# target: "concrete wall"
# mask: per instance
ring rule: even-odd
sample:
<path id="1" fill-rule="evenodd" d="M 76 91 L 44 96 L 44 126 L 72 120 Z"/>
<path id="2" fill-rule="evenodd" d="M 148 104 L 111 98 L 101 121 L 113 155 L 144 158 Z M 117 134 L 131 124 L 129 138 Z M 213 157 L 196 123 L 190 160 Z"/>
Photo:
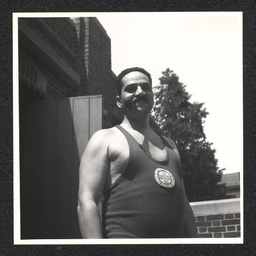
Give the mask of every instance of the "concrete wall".
<path id="1" fill-rule="evenodd" d="M 230 199 L 212 201 L 196 202 L 190 203 L 194 213 L 198 231 L 199 237 L 208 238 L 217 238 L 240 237 L 241 233 L 240 228 L 241 228 L 240 209 L 240 198 Z"/>

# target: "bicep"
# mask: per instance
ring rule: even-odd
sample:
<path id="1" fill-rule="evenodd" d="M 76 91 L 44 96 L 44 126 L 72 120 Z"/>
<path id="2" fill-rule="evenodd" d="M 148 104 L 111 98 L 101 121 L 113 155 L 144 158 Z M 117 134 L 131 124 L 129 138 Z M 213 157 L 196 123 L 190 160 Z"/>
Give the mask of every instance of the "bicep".
<path id="1" fill-rule="evenodd" d="M 100 199 L 102 191 L 103 191 L 108 170 L 109 170 L 109 164 L 107 148 L 106 144 L 102 143 L 102 141 L 95 135 L 89 142 L 82 156 L 80 164 L 79 173 L 79 196 L 80 200 L 86 199 L 92 200 L 98 203 Z"/>

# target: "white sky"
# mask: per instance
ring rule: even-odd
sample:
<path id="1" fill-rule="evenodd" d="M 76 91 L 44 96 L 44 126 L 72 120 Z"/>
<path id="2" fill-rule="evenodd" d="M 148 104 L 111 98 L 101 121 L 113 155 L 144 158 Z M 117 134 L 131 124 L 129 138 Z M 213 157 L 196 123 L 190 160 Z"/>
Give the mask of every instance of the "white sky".
<path id="1" fill-rule="evenodd" d="M 162 12 L 146 13 L 142 12 L 124 13 L 102 13 L 42 13 L 40 17 L 97 17 L 111 39 L 112 63 L 112 70 L 117 75 L 124 69 L 128 67 L 141 66 L 151 73 L 153 80 L 153 85 L 157 85 L 161 76 L 161 72 L 168 68 L 174 71 L 179 77 L 179 81 L 186 85 L 187 92 L 192 95 L 191 101 L 205 103 L 206 110 L 209 114 L 204 125 L 204 130 L 208 141 L 213 143 L 219 168 L 226 168 L 225 173 L 243 171 L 243 140 L 242 63 L 242 12 Z M 38 18 L 38 13 L 21 13 L 20 17 L 34 16 Z"/>
<path id="2" fill-rule="evenodd" d="M 242 107 L 242 12 L 204 12 L 190 13 L 192 12 L 174 13 L 99 13 L 95 15 L 103 26 L 111 39 L 112 61 L 112 70 L 117 75 L 124 69 L 128 67 L 140 66 L 146 69 L 151 73 L 154 85 L 158 84 L 161 72 L 168 68 L 174 71 L 179 77 L 180 82 L 187 85 L 187 92 L 192 95 L 191 101 L 203 102 L 209 114 L 204 125 L 207 140 L 213 143 L 220 168 L 226 168 L 225 173 L 243 171 L 243 133 L 242 126 L 243 122 Z"/>

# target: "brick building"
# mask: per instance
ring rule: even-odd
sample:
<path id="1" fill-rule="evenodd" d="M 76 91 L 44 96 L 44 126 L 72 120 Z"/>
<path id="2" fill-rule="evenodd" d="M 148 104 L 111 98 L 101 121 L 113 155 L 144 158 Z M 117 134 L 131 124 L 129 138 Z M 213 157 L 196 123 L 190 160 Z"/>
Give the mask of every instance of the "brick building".
<path id="1" fill-rule="evenodd" d="M 75 18 L 73 20 L 75 24 L 80 47 L 79 48 L 79 54 L 81 58 L 81 67 L 85 67 L 86 79 L 87 79 L 86 88 L 86 95 L 96 95 L 101 94 L 103 99 L 103 127 L 109 127 L 119 122 L 121 116 L 116 107 L 115 96 L 115 89 L 114 85 L 116 76 L 111 69 L 111 41 L 107 34 L 105 30 L 96 18 Z"/>
<path id="2" fill-rule="evenodd" d="M 227 197 L 234 198 L 240 198 L 240 172 L 235 172 L 237 173 L 231 173 L 225 174 L 222 176 L 222 180 L 218 183 L 221 184 L 225 184 L 226 186 L 227 191 L 226 193 Z"/>
<path id="3" fill-rule="evenodd" d="M 26 107 L 31 100 L 64 98 L 68 97 L 90 95 L 102 95 L 103 101 L 103 115 L 102 124 L 103 128 L 110 127 L 120 121 L 120 113 L 116 110 L 114 81 L 116 76 L 111 69 L 111 41 L 103 27 L 96 18 L 76 18 L 72 20 L 68 18 L 19 18 L 19 62 L 20 114 L 21 128 L 26 115 Z"/>
<path id="4" fill-rule="evenodd" d="M 228 199 L 212 201 L 196 202 L 191 203 L 192 208 L 194 213 L 199 237 L 204 238 L 237 238 L 241 237 L 241 226 L 242 222 L 240 210 L 240 198 L 231 198 L 233 199 Z"/>
<path id="5" fill-rule="evenodd" d="M 226 194 L 228 199 L 219 200 L 213 201 L 195 202 L 191 203 L 195 217 L 199 237 L 206 238 L 236 238 L 241 237 L 241 226 L 242 222 L 240 208 L 240 173 L 239 172 L 233 173 L 224 174 L 220 183 L 219 184 L 226 184 L 227 193 Z"/>

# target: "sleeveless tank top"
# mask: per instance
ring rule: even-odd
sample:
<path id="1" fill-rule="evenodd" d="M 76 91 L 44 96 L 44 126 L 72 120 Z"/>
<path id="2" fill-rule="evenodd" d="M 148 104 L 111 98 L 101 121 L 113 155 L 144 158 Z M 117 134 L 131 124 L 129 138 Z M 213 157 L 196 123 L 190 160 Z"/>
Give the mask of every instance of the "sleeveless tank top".
<path id="1" fill-rule="evenodd" d="M 165 146 L 166 155 L 166 159 L 162 161 L 157 161 L 141 147 L 141 146 L 125 129 L 120 126 L 115 126 L 122 132 L 126 138 L 129 146 L 129 158 L 127 166 L 123 172 L 106 193 L 104 203 L 103 201 L 102 219 L 104 238 L 165 238 L 184 237 L 184 190 L 182 186 L 182 179 L 180 159 L 169 143 L 161 136 L 160 136 Z M 160 184 L 165 184 L 164 180 L 159 177 L 156 170 L 164 170 L 170 171 L 172 178 L 172 188 L 164 187 Z"/>

